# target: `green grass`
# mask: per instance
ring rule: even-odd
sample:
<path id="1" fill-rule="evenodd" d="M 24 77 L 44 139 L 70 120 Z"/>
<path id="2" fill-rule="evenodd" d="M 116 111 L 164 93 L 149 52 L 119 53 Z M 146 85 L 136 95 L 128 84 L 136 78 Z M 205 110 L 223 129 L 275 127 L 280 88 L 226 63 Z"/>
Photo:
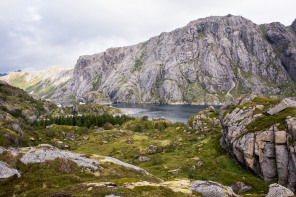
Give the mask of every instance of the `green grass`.
<path id="1" fill-rule="evenodd" d="M 279 123 L 278 129 L 283 130 L 285 129 L 285 120 L 287 116 L 289 116 L 296 117 L 296 108 L 288 108 L 274 115 L 264 115 L 260 117 L 256 118 L 256 120 L 248 125 L 246 128 L 247 128 L 249 133 L 250 132 L 262 131 L 271 127 L 271 126 L 276 124 Z"/>
<path id="2" fill-rule="evenodd" d="M 267 183 L 238 166 L 236 162 L 230 159 L 225 150 L 220 147 L 219 141 L 222 136 L 221 127 L 215 127 L 208 121 L 206 126 L 210 126 L 213 128 L 211 132 L 205 133 L 194 133 L 195 131 L 183 133 L 185 126 L 175 125 L 172 123 L 162 131 L 158 129 L 155 129 L 155 125 L 160 122 L 154 121 L 144 121 L 140 119 L 136 119 L 125 124 L 123 127 L 134 128 L 131 126 L 139 124 L 143 130 L 140 132 L 129 131 L 124 133 L 117 131 L 105 131 L 98 134 L 94 133 L 90 135 L 90 140 L 82 142 L 80 146 L 75 147 L 75 152 L 91 154 L 108 155 L 143 168 L 160 178 L 167 180 L 172 180 L 178 178 L 189 178 L 193 180 L 208 180 L 220 182 L 221 184 L 230 185 L 234 181 L 241 181 L 254 187 L 251 193 L 260 193 L 260 191 L 267 192 L 269 183 Z M 204 165 L 200 167 L 196 166 L 195 170 L 190 169 L 198 163 L 191 159 L 197 156 L 203 161 Z M 144 155 L 150 158 L 150 161 L 142 162 L 134 160 L 138 155 Z M 159 151 L 152 153 L 147 151 L 150 145 L 159 146 Z M 175 175 L 170 173 L 169 170 L 182 169 L 181 173 Z M 218 118 L 219 112 L 210 113 L 211 118 Z M 133 139 L 133 144 L 126 144 L 128 139 Z"/>
<path id="3" fill-rule="evenodd" d="M 85 196 L 98 196 L 98 193 L 94 193 L 83 183 L 110 182 L 120 185 L 125 183 L 129 183 L 139 181 L 160 182 L 156 179 L 146 175 L 141 172 L 110 163 L 105 163 L 100 165 L 102 169 L 99 176 L 94 175 L 93 173 L 86 168 L 80 167 L 74 162 L 70 160 L 58 158 L 52 161 L 47 161 L 41 164 L 36 163 L 25 165 L 19 161 L 20 156 L 16 157 L 8 152 L 0 153 L 0 160 L 7 162 L 10 165 L 15 167 L 21 174 L 20 179 L 15 176 L 5 179 L 0 179 L 0 188 L 1 186 L 0 196 L 50 196 L 58 193 L 71 194 Z M 133 190 L 128 190 L 124 193 L 128 196 L 135 195 L 140 196 L 145 189 L 136 188 Z M 169 188 L 164 188 L 156 195 L 161 196 L 162 192 L 172 192 Z M 119 194 L 122 193 L 121 189 L 113 188 L 110 192 Z M 150 189 L 148 193 L 153 193 Z M 104 194 L 102 191 L 99 195 Z M 155 188 L 156 192 L 159 188 Z"/>

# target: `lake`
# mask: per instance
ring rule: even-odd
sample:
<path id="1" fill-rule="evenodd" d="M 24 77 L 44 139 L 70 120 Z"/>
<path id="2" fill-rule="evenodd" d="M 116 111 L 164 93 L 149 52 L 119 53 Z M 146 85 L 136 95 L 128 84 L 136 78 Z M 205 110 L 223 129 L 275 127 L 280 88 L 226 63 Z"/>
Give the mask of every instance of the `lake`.
<path id="1" fill-rule="evenodd" d="M 171 121 L 176 122 L 180 122 L 187 123 L 188 120 L 192 115 L 209 107 L 206 105 L 170 105 L 148 104 L 135 104 L 123 103 L 119 103 L 117 104 L 112 104 L 112 106 L 120 109 L 125 111 L 128 115 L 136 117 L 140 117 L 147 116 L 151 119 L 160 118 L 164 118 Z M 215 109 L 220 109 L 221 106 L 215 106 L 214 105 Z"/>

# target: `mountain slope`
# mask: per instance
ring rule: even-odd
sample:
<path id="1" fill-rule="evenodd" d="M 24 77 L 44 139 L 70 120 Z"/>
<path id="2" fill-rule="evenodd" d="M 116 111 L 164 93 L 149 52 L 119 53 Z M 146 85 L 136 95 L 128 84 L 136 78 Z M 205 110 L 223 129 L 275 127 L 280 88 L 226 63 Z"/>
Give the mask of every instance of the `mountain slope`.
<path id="1" fill-rule="evenodd" d="M 28 146 L 30 137 L 34 136 L 34 134 L 30 128 L 23 128 L 35 121 L 36 119 L 57 108 L 56 105 L 46 101 L 38 100 L 34 99 L 24 91 L 18 88 L 9 85 L 2 81 L 0 81 L 0 146 Z"/>
<path id="2" fill-rule="evenodd" d="M 47 70 L 28 72 L 14 72 L 10 73 L 6 76 L 0 78 L 0 79 L 5 81 L 12 85 L 20 88 L 24 90 L 33 95 L 37 96 L 41 98 L 52 98 L 50 99 L 60 98 L 66 95 L 71 95 L 71 93 L 64 93 L 70 88 L 70 84 L 72 77 L 73 71 L 73 67 L 59 66 L 55 66 Z"/>
<path id="3" fill-rule="evenodd" d="M 78 99 L 89 91 L 97 91 L 108 97 L 114 102 L 145 102 L 168 103 L 180 102 L 191 103 L 219 103 L 232 96 L 236 97 L 244 93 L 263 95 L 287 95 L 295 93 L 295 85 L 296 75 L 292 72 L 296 69 L 295 60 L 296 55 L 295 48 L 296 37 L 295 30 L 295 24 L 290 27 L 286 27 L 278 23 L 262 25 L 257 25 L 242 17 L 229 15 L 222 17 L 210 17 L 193 21 L 184 27 L 168 33 L 164 33 L 136 45 L 126 47 L 112 48 L 102 53 L 80 57 L 75 67 L 71 89 Z"/>

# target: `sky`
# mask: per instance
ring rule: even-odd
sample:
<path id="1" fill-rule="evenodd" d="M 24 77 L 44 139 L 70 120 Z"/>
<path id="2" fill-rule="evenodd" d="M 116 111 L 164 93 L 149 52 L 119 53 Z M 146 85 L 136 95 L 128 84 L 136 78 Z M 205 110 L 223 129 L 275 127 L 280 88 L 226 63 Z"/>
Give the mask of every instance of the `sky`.
<path id="1" fill-rule="evenodd" d="M 280 1 L 270 0 L 176 0 L 0 0 L 0 73 L 11 72 L 20 69 L 24 71 L 43 70 L 56 65 L 75 66 L 78 57 L 82 55 L 88 55 L 102 52 L 109 48 L 132 45 L 146 40 L 163 32 L 168 32 L 186 25 L 191 21 L 210 16 L 224 16 L 228 14 L 239 15 L 251 20 L 258 24 L 276 22 L 280 22 L 288 27 L 296 17 L 295 10 L 296 0 L 284 0 Z"/>

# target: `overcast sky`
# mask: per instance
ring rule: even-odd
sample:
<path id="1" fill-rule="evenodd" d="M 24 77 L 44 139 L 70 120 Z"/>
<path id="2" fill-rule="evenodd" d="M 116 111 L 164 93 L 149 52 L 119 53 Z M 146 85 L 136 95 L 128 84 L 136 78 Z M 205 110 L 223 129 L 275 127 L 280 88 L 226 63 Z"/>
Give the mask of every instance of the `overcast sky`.
<path id="1" fill-rule="evenodd" d="M 34 70 L 40 70 L 48 68 L 54 65 L 63 65 L 74 66 L 77 60 L 80 55 L 92 54 L 104 51 L 108 48 L 135 44 L 146 40 L 163 32 L 167 32 L 183 26 L 193 20 L 210 16 L 223 16 L 229 14 L 236 15 L 240 15 L 258 24 L 274 22 L 280 22 L 287 26 L 291 24 L 296 17 L 295 11 L 296 5 L 296 0 L 185 0 L 0 0 L 0 73 L 9 72 L 19 69 L 27 71 Z"/>

